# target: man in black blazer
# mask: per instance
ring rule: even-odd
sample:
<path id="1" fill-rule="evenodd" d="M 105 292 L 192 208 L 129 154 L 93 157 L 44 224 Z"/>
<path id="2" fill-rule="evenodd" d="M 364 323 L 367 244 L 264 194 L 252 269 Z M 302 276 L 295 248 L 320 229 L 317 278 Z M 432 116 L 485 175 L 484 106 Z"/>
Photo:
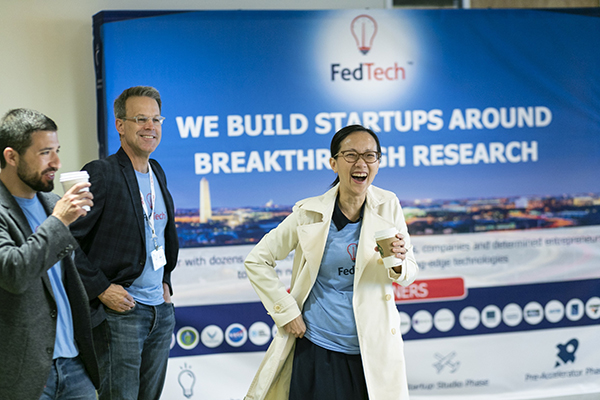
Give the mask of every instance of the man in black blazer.
<path id="1" fill-rule="evenodd" d="M 83 169 L 88 171 L 95 205 L 85 218 L 72 225 L 70 229 L 82 248 L 76 254 L 76 264 L 91 302 L 95 347 L 98 354 L 101 374 L 100 399 L 159 399 L 163 387 L 172 335 L 175 324 L 170 276 L 177 262 L 178 242 L 174 219 L 174 204 L 167 187 L 164 171 L 150 156 L 160 142 L 162 120 L 160 94 L 152 87 L 138 86 L 126 90 L 114 101 L 116 128 L 120 135 L 121 147 L 115 155 L 86 164 Z"/>
<path id="2" fill-rule="evenodd" d="M 96 396 L 95 386 L 99 384 L 98 369 L 93 348 L 91 322 L 86 293 L 71 257 L 77 243 L 67 227 L 78 218 L 87 215 L 83 206 L 92 206 L 92 195 L 88 192 L 77 193 L 89 183 L 79 183 L 66 192 L 62 199 L 52 193 L 55 173 L 60 166 L 58 154 L 59 147 L 56 123 L 36 110 L 16 109 L 8 112 L 0 123 L 0 353 L 0 399 L 54 399 L 59 392 L 61 399 L 83 399 L 94 400 Z"/>

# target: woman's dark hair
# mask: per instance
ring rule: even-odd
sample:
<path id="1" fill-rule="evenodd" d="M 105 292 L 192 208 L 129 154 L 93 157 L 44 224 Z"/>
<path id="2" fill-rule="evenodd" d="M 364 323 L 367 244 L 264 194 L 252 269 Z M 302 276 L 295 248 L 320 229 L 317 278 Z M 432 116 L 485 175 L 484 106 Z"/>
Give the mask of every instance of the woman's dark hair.
<path id="1" fill-rule="evenodd" d="M 379 140 L 377 135 L 371 130 L 360 125 L 351 125 L 343 128 L 336 132 L 331 141 L 330 147 L 331 157 L 337 158 L 338 154 L 340 150 L 341 144 L 344 139 L 351 134 L 357 132 L 364 132 L 368 133 L 372 136 L 376 143 L 377 147 L 377 152 L 381 155 L 381 148 Z M 335 186 L 339 181 L 339 176 L 336 176 L 335 180 L 331 185 L 331 187 Z"/>

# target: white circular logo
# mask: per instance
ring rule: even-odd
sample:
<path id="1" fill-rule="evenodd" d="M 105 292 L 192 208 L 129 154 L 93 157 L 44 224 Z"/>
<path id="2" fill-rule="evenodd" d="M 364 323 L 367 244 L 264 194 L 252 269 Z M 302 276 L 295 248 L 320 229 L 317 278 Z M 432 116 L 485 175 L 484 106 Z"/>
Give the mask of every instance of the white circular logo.
<path id="1" fill-rule="evenodd" d="M 239 347 L 245 344 L 248 338 L 248 334 L 246 328 L 242 325 L 238 323 L 234 323 L 227 328 L 225 332 L 225 339 L 228 344 L 233 347 Z"/>
<path id="2" fill-rule="evenodd" d="M 215 325 L 209 325 L 202 330 L 201 336 L 201 340 L 203 345 L 209 348 L 213 348 L 217 347 L 222 344 L 224 339 L 224 335 L 222 329 Z"/>
<path id="3" fill-rule="evenodd" d="M 510 303 L 503 308 L 502 317 L 505 324 L 512 327 L 519 325 L 523 319 L 523 313 L 521 307 L 515 303 Z"/>
<path id="4" fill-rule="evenodd" d="M 543 320 L 544 316 L 544 308 L 538 302 L 532 301 L 525 306 L 523 310 L 524 318 L 527 323 L 531 325 L 537 325 Z"/>
<path id="5" fill-rule="evenodd" d="M 580 320 L 583 316 L 585 312 L 585 307 L 583 301 L 577 298 L 573 298 L 566 304 L 565 308 L 565 312 L 568 319 L 572 321 L 576 321 Z"/>
<path id="6" fill-rule="evenodd" d="M 272 328 L 271 329 L 271 333 L 273 338 L 275 338 L 275 336 L 276 336 L 278 332 L 278 328 L 276 324 L 273 324 Z"/>
<path id="7" fill-rule="evenodd" d="M 265 345 L 271 338 L 271 330 L 267 324 L 263 322 L 259 321 L 251 325 L 248 331 L 248 335 L 250 340 L 254 345 L 259 346 Z"/>
<path id="8" fill-rule="evenodd" d="M 565 313 L 565 309 L 563 304 L 557 300 L 550 300 L 546 305 L 544 310 L 545 314 L 547 320 L 552 323 L 556 323 L 563 319 Z"/>
<path id="9" fill-rule="evenodd" d="M 447 332 L 453 328 L 455 324 L 456 319 L 453 313 L 448 309 L 443 308 L 437 311 L 435 314 L 433 319 L 434 325 L 438 331 L 443 332 Z"/>
<path id="10" fill-rule="evenodd" d="M 422 334 L 430 331 L 433 325 L 433 321 L 432 316 L 428 311 L 424 310 L 420 310 L 413 315 L 412 320 L 412 326 L 415 331 Z"/>
<path id="11" fill-rule="evenodd" d="M 482 310 L 481 315 L 481 321 L 484 326 L 491 329 L 495 328 L 499 325 L 502 320 L 501 315 L 501 311 L 498 306 L 494 305 L 488 305 Z"/>
<path id="12" fill-rule="evenodd" d="M 402 335 L 404 335 L 410 331 L 411 327 L 411 320 L 410 316 L 406 313 L 401 311 L 400 313 L 399 311 L 400 319 L 400 330 Z"/>
<path id="13" fill-rule="evenodd" d="M 199 333 L 195 328 L 188 326 L 179 329 L 176 336 L 178 345 L 182 348 L 186 350 L 190 350 L 194 348 L 198 345 L 199 341 Z"/>
<path id="14" fill-rule="evenodd" d="M 478 310 L 474 307 L 466 307 L 460 312 L 459 316 L 459 320 L 460 324 L 464 329 L 471 330 L 475 329 L 480 323 L 480 314 Z"/>
<path id="15" fill-rule="evenodd" d="M 591 297 L 586 303 L 586 313 L 589 318 L 595 320 L 599 318 L 600 318 L 600 298 L 598 297 Z"/>

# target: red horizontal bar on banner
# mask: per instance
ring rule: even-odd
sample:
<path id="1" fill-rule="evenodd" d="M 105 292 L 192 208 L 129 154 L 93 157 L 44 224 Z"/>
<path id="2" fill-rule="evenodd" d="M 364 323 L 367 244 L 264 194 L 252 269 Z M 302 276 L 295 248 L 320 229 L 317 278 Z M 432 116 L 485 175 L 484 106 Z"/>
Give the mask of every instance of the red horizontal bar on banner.
<path id="1" fill-rule="evenodd" d="M 404 287 L 395 283 L 393 285 L 394 293 L 396 302 L 443 300 L 464 298 L 466 295 L 466 290 L 463 278 L 459 277 L 454 278 L 443 278 L 437 279 L 417 280 L 408 286 Z"/>

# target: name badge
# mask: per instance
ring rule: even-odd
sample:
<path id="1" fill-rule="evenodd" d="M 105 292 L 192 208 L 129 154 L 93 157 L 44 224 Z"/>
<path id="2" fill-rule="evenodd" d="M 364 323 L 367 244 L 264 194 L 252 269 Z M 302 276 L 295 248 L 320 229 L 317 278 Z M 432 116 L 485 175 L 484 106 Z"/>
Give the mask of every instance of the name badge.
<path id="1" fill-rule="evenodd" d="M 161 246 L 151 252 L 151 254 L 153 265 L 155 271 L 158 270 L 163 267 L 167 263 L 165 254 L 164 250 L 162 246 Z"/>

